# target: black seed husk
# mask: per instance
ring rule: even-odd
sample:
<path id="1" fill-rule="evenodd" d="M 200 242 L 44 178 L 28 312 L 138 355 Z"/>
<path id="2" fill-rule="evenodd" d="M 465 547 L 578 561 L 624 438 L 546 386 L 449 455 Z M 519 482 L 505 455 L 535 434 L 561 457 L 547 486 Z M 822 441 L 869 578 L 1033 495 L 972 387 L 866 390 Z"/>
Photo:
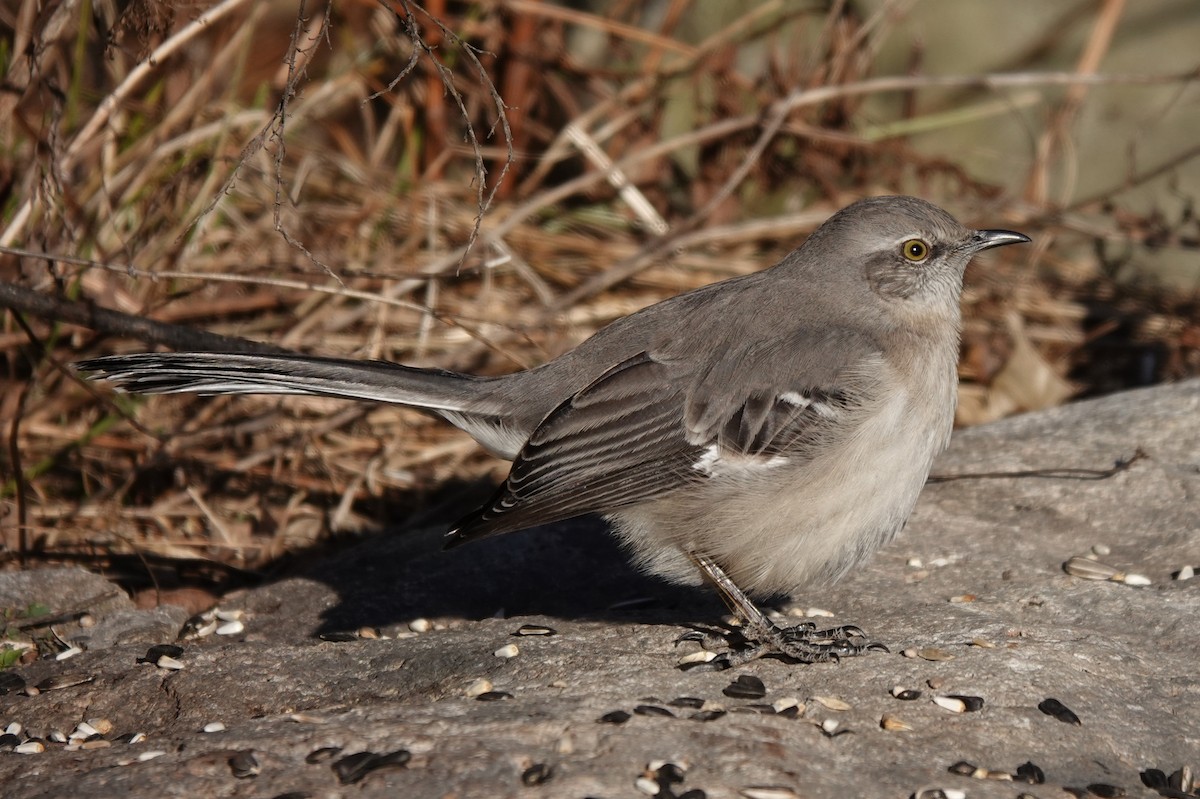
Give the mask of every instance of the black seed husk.
<path id="1" fill-rule="evenodd" d="M 0 696 L 21 691 L 26 687 L 26 680 L 16 672 L 4 671 L 0 673 Z"/>
<path id="2" fill-rule="evenodd" d="M 644 704 L 635 707 L 633 712 L 638 715 L 668 717 L 674 717 L 675 714 L 666 708 Z"/>
<path id="3" fill-rule="evenodd" d="M 521 776 L 522 783 L 527 786 L 534 786 L 543 784 L 552 778 L 554 771 L 551 765 L 544 763 L 537 763 L 524 770 Z"/>
<path id="4" fill-rule="evenodd" d="M 701 698 L 681 696 L 669 701 L 668 704 L 672 706 L 696 709 L 703 707 L 705 700 Z"/>
<path id="5" fill-rule="evenodd" d="M 411 754 L 409 750 L 401 748 L 385 754 L 381 755 L 376 765 L 376 768 L 387 766 L 403 767 L 411 760 Z"/>
<path id="6" fill-rule="evenodd" d="M 723 694 L 732 698 L 753 699 L 758 699 L 766 696 L 766 689 L 762 680 L 756 676 L 744 674 L 735 679 L 732 683 L 723 690 Z"/>
<path id="7" fill-rule="evenodd" d="M 689 716 L 690 719 L 705 722 L 714 720 L 726 715 L 726 711 L 722 710 L 702 710 Z"/>
<path id="8" fill-rule="evenodd" d="M 919 699 L 922 696 L 921 691 L 914 689 L 907 689 L 893 695 L 895 698 L 902 701 L 911 701 Z"/>
<path id="9" fill-rule="evenodd" d="M 1088 792 L 1104 799 L 1118 799 L 1127 795 L 1125 790 L 1119 786 L 1109 784 L 1095 783 L 1087 786 Z"/>
<path id="10" fill-rule="evenodd" d="M 1156 769 L 1146 769 L 1140 773 L 1140 777 L 1143 784 L 1147 787 L 1156 790 L 1160 788 L 1168 787 L 1167 775 L 1162 770 Z"/>
<path id="11" fill-rule="evenodd" d="M 1030 760 L 1018 766 L 1014 775 L 1014 781 L 1030 784 L 1043 784 L 1045 781 L 1044 771 Z"/>
<path id="12" fill-rule="evenodd" d="M 145 663 L 156 664 L 159 659 L 164 656 L 178 659 L 185 651 L 183 647 L 172 644 L 159 644 L 151 646 L 143 657 L 137 660 L 138 663 Z"/>
<path id="13" fill-rule="evenodd" d="M 964 706 L 964 712 L 976 712 L 982 709 L 984 702 L 983 698 L 977 696 L 961 695 L 957 695 L 949 694 L 948 697 L 962 702 Z"/>
<path id="14" fill-rule="evenodd" d="M 707 794 L 701 789 L 695 788 L 687 791 L 677 796 L 677 799 L 707 799 Z"/>
<path id="15" fill-rule="evenodd" d="M 800 706 L 794 704 L 793 706 L 785 708 L 777 713 L 778 716 L 790 719 L 794 719 L 798 717 L 801 711 Z"/>
<path id="16" fill-rule="evenodd" d="M 629 712 L 622 710 L 616 710 L 605 714 L 597 720 L 602 723 L 622 724 L 629 720 L 632 716 Z"/>
<path id="17" fill-rule="evenodd" d="M 403 767 L 411 758 L 410 751 L 403 749 L 399 749 L 389 753 L 381 754 L 367 751 L 349 755 L 334 762 L 331 767 L 341 784 L 350 784 L 357 783 L 372 771 L 388 766 Z"/>
<path id="18" fill-rule="evenodd" d="M 351 784 L 359 781 L 374 768 L 375 761 L 379 758 L 378 754 L 368 751 L 364 751 L 344 757 L 334 762 L 331 767 L 338 780 L 342 784 Z"/>
<path id="19" fill-rule="evenodd" d="M 1057 699 L 1051 698 L 1047 698 L 1038 704 L 1038 709 L 1042 712 L 1055 718 L 1065 723 L 1081 726 L 1081 722 L 1078 716 Z"/>
<path id="20" fill-rule="evenodd" d="M 342 747 L 332 746 L 315 749 L 305 757 L 305 762 L 309 764 L 315 764 L 327 761 L 338 755 L 342 751 Z"/>
<path id="21" fill-rule="evenodd" d="M 253 777 L 260 773 L 261 769 L 261 765 L 252 750 L 243 750 L 232 755 L 228 760 L 233 776 L 240 778 L 246 778 Z"/>
<path id="22" fill-rule="evenodd" d="M 482 693 L 475 697 L 476 701 L 486 702 L 507 700 L 514 698 L 511 693 L 503 691 L 494 691 L 496 690 Z"/>
<path id="23" fill-rule="evenodd" d="M 684 780 L 684 771 L 677 763 L 667 762 L 657 770 L 656 775 L 661 786 L 668 786 L 674 784 L 681 784 Z"/>
<path id="24" fill-rule="evenodd" d="M 340 643 L 352 642 L 361 640 L 360 636 L 355 632 L 341 631 L 333 631 L 331 632 L 321 633 L 318 637 L 322 640 L 329 642 Z"/>
<path id="25" fill-rule="evenodd" d="M 949 772 L 957 775 L 970 776 L 977 770 L 976 766 L 966 761 L 958 761 L 950 766 L 948 769 Z"/>
<path id="26" fill-rule="evenodd" d="M 22 742 L 21 738 L 14 734 L 6 733 L 4 734 L 0 734 L 0 750 L 11 750 Z"/>

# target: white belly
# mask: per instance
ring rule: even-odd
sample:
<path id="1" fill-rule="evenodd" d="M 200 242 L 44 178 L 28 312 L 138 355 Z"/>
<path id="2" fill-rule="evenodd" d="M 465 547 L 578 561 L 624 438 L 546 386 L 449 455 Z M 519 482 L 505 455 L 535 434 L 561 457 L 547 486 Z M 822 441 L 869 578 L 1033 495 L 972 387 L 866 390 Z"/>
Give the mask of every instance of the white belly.
<path id="1" fill-rule="evenodd" d="M 931 414 L 928 394 L 922 408 L 901 393 L 875 409 L 841 445 L 802 464 L 771 464 L 759 474 L 731 469 L 699 486 L 643 506 L 620 510 L 608 517 L 644 568 L 677 582 L 696 583 L 700 577 L 684 553 L 690 550 L 708 555 L 744 590 L 761 595 L 790 592 L 813 583 L 836 579 L 874 552 L 902 528 L 927 477 L 935 455 L 944 447 L 952 423 L 953 401 L 932 403 L 945 410 Z"/>

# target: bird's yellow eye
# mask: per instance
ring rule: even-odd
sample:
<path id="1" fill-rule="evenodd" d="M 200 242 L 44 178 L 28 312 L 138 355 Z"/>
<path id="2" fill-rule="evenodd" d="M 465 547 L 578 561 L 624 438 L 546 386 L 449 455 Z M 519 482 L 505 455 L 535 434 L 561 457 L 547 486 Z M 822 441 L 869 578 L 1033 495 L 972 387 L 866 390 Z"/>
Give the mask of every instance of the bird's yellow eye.
<path id="1" fill-rule="evenodd" d="M 923 240 L 917 239 L 911 239 L 904 242 L 901 247 L 901 252 L 906 259 L 912 262 L 920 262 L 924 260 L 929 256 L 930 248 Z"/>

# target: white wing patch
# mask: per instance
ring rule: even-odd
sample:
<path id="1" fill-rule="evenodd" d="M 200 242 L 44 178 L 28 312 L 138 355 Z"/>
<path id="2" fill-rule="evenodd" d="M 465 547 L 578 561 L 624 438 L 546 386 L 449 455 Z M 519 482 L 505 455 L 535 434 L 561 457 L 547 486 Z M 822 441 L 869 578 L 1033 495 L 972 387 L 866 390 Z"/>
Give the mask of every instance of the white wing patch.
<path id="1" fill-rule="evenodd" d="M 717 444 L 710 444 L 704 451 L 696 462 L 692 464 L 692 469 L 703 473 L 709 477 L 723 477 L 750 474 L 759 471 L 774 469 L 787 463 L 788 458 L 781 455 L 764 456 L 742 455 L 721 451 Z"/>
<path id="2" fill-rule="evenodd" d="M 824 403 L 815 400 L 798 392 L 790 391 L 781 394 L 777 397 L 781 401 L 796 406 L 802 410 L 810 409 L 821 417 L 828 419 L 834 419 L 838 415 L 836 409 Z"/>

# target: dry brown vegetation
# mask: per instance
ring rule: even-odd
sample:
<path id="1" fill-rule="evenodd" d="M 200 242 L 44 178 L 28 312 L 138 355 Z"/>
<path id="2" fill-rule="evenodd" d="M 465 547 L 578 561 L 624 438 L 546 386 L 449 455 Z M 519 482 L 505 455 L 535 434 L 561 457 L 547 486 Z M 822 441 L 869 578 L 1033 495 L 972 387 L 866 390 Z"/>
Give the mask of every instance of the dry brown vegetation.
<path id="1" fill-rule="evenodd" d="M 968 424 L 1093 393 L 1200 374 L 1196 289 L 1128 279 L 1127 264 L 1197 250 L 1200 232 L 1187 185 L 1176 180 L 1198 149 L 1153 153 L 1113 168 L 1108 190 L 1074 197 L 1070 169 L 1078 120 L 1098 92 L 1166 88 L 1194 104 L 1196 64 L 1167 59 L 1135 76 L 1104 71 L 1105 56 L 1130 12 L 1120 0 L 1071 3 L 1054 26 L 992 71 L 950 77 L 925 71 L 920 42 L 913 39 L 903 73 L 880 72 L 880 54 L 911 11 L 912 2 L 760 2 L 719 25 L 696 24 L 703 0 L 607 3 L 600 12 L 528 0 L 395 2 L 24 2 L 4 3 L 3 91 L 0 95 L 1 268 L 0 399 L 3 547 L 8 562 L 84 561 L 141 585 L 197 580 L 220 587 L 342 536 L 402 521 L 456 481 L 498 477 L 504 469 L 456 431 L 413 412 L 322 400 L 265 398 L 121 397 L 78 380 L 67 365 L 83 356 L 189 342 L 177 324 L 306 351 L 494 373 L 541 363 L 613 319 L 671 293 L 760 268 L 793 246 L 831 211 L 864 194 L 905 191 L 943 203 L 966 221 L 1028 231 L 1038 246 L 992 259 L 968 275 L 961 423 Z M 961 112 L 1021 121 L 1030 135 L 1004 180 L 977 177 L 967 156 L 918 146 L 912 137 L 959 124 Z M 1124 192 L 1159 184 L 1171 202 L 1137 206 Z"/>

